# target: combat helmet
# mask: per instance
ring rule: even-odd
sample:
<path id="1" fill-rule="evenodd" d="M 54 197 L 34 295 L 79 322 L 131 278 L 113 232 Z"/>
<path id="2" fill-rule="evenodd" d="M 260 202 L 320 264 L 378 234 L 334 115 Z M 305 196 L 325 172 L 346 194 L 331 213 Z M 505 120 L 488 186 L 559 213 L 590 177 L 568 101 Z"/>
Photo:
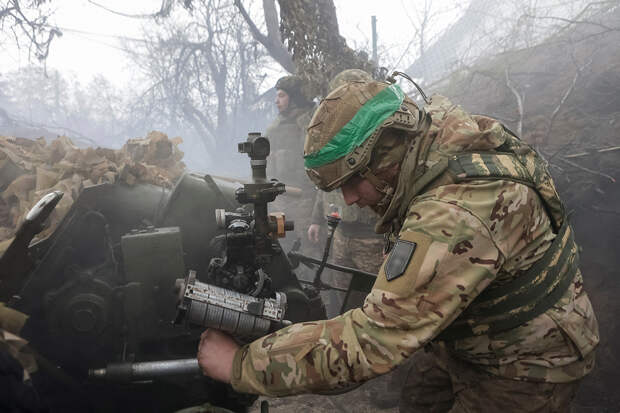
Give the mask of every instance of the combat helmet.
<path id="1" fill-rule="evenodd" d="M 346 82 L 331 92 L 323 99 L 310 122 L 304 148 L 304 164 L 307 174 L 319 189 L 329 192 L 339 187 L 350 178 L 357 174 L 367 179 L 384 195 L 383 204 L 395 189 L 377 176 L 371 167 L 371 159 L 375 165 L 378 159 L 372 159 L 378 142 L 382 141 L 383 135 L 398 136 L 402 142 L 398 149 L 402 159 L 410 146 L 416 133 L 420 131 L 426 115 L 396 84 L 379 81 L 367 81 L 363 82 Z M 396 134 L 385 133 L 389 131 L 403 131 Z"/>
<path id="2" fill-rule="evenodd" d="M 276 82 L 275 89 L 279 89 L 285 91 L 289 95 L 290 103 L 295 106 L 301 108 L 313 105 L 312 104 L 312 101 L 307 98 L 304 94 L 304 82 L 300 77 L 292 75 L 282 77 Z"/>
<path id="3" fill-rule="evenodd" d="M 367 72 L 363 70 L 359 69 L 347 69 L 340 72 L 329 82 L 328 86 L 330 92 L 334 90 L 347 82 L 358 81 L 364 81 L 368 82 L 373 80 L 371 75 Z"/>

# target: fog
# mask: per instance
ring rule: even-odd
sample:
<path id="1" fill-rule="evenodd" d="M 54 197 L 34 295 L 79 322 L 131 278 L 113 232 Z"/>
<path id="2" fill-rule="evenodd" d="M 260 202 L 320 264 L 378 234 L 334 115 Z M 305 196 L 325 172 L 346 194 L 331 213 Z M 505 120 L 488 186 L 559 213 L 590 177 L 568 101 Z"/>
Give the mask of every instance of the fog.
<path id="1" fill-rule="evenodd" d="M 8 18 L 3 19 L 3 35 L 0 45 L 4 58 L 0 66 L 0 107 L 3 111 L 0 120 L 0 134 L 30 137 L 68 135 L 79 145 L 119 147 L 129 138 L 146 135 L 150 130 L 162 130 L 171 137 L 183 137 L 184 160 L 190 169 L 223 173 L 231 172 L 228 160 L 235 159 L 236 143 L 250 131 L 263 131 L 276 114 L 274 82 L 287 72 L 252 35 L 251 30 L 231 1 L 195 2 L 192 11 L 173 4 L 165 18 L 156 15 L 171 2 L 139 1 L 120 7 L 118 2 L 58 1 L 23 10 L 32 19 L 47 13 L 49 17 L 38 40 L 44 44 L 55 25 L 62 35 L 55 34 L 44 53 L 29 44 L 30 37 Z M 414 62 L 418 49 L 415 35 L 403 37 L 399 28 L 418 21 L 418 9 L 393 0 L 389 8 L 379 7 L 371 2 L 355 5 L 351 2 L 339 2 L 336 6 L 342 34 L 352 46 L 371 54 L 371 14 L 378 17 L 378 60 L 393 69 L 403 69 Z M 428 43 L 463 13 L 464 8 L 445 1 L 436 1 L 425 11 L 432 25 L 423 29 Z M 262 7 L 254 2 L 247 2 L 248 12 L 260 30 L 267 33 Z M 48 53 L 47 59 L 39 62 L 37 54 Z M 208 30 L 216 30 L 217 34 L 209 37 Z"/>
<path id="2" fill-rule="evenodd" d="M 194 2 L 191 10 L 169 1 L 139 1 L 121 5 L 117 2 L 79 2 L 58 0 L 35 7 L 21 7 L 36 29 L 35 44 L 24 22 L 18 24 L 9 16 L 2 19 L 0 78 L 0 134 L 30 137 L 68 135 L 79 145 L 119 148 L 128 138 L 144 136 L 152 129 L 183 138 L 184 161 L 190 169 L 230 174 L 229 161 L 235 159 L 235 143 L 249 131 L 263 131 L 276 114 L 273 85 L 287 71 L 253 35 L 252 30 L 231 1 Z M 427 0 L 416 6 L 401 1 L 356 3 L 343 1 L 335 4 L 340 31 L 350 46 L 372 57 L 371 15 L 377 16 L 377 61 L 386 71 L 405 70 L 427 86 L 482 57 L 522 47 L 531 47 L 562 27 L 563 21 L 587 10 L 588 2 L 519 1 L 501 2 L 474 0 L 470 4 Z M 249 1 L 246 7 L 250 17 L 262 36 L 270 34 L 261 5 Z"/>
<path id="3" fill-rule="evenodd" d="M 182 139 L 183 161 L 189 170 L 244 178 L 249 172 L 247 157 L 237 153 L 237 145 L 250 131 L 264 132 L 277 116 L 274 85 L 279 77 L 296 72 L 316 82 L 306 95 L 317 104 L 324 95 L 326 81 L 320 74 L 339 66 L 329 62 L 316 63 L 317 73 L 303 73 L 297 49 L 288 51 L 286 33 L 280 33 L 280 5 L 274 1 L 195 0 L 188 2 L 171 0 L 126 2 L 110 1 L 79 1 L 21 2 L 21 18 L 15 14 L 15 0 L 0 1 L 0 135 L 51 140 L 63 134 L 80 147 L 120 148 L 130 138 L 143 137 L 154 130 Z M 354 56 L 373 66 L 376 79 L 397 70 L 404 71 L 420 84 L 427 94 L 439 93 L 448 95 L 468 110 L 496 117 L 544 155 L 571 214 L 581 248 L 585 283 L 600 321 L 602 338 L 596 371 L 585 380 L 576 402 L 578 413 L 620 410 L 620 396 L 614 392 L 620 369 L 617 353 L 620 337 L 615 315 L 620 311 L 616 293 L 620 293 L 617 275 L 620 264 L 616 250 L 620 242 L 620 166 L 620 1 L 548 0 L 397 1 L 361 2 L 334 0 L 337 24 L 329 27 L 342 37 Z M 376 51 L 373 47 L 371 16 L 377 16 Z M 416 90 L 404 81 L 400 85 L 423 104 Z"/>

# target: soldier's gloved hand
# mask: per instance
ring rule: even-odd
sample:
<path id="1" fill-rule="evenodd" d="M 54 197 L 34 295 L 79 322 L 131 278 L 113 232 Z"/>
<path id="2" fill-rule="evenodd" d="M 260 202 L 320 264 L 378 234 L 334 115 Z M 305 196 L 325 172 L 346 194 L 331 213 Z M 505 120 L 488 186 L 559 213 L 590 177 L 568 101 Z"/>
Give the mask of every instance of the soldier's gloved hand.
<path id="1" fill-rule="evenodd" d="M 319 242 L 319 238 L 320 226 L 317 224 L 311 224 L 309 227 L 307 232 L 308 240 L 314 243 L 318 243 Z"/>
<path id="2" fill-rule="evenodd" d="M 203 374 L 212 378 L 226 383 L 230 383 L 232 376 L 232 370 L 235 353 L 239 349 L 239 345 L 228 335 L 220 331 L 212 329 L 207 329 L 202 333 L 197 356 L 198 362 Z"/>

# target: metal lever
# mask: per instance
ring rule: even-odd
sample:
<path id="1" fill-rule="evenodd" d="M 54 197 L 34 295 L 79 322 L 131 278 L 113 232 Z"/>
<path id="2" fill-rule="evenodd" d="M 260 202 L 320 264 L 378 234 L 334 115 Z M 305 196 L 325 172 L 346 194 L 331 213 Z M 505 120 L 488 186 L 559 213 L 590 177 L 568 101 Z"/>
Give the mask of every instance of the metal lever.
<path id="1" fill-rule="evenodd" d="M 334 211 L 326 216 L 328 227 L 328 231 L 327 238 L 321 262 L 316 272 L 312 283 L 316 288 L 320 289 L 331 288 L 327 286 L 322 282 L 321 277 L 323 271 L 326 265 L 329 254 L 333 240 L 334 234 L 337 227 L 341 220 L 340 214 L 336 211 Z"/>
<path id="2" fill-rule="evenodd" d="M 42 197 L 28 213 L 25 219 L 18 229 L 14 238 L 4 253 L 0 258 L 0 281 L 2 284 L 0 291 L 0 301 L 6 301 L 19 292 L 25 280 L 23 278 L 25 274 L 29 271 L 32 265 L 32 261 L 28 253 L 28 248 L 32 240 L 44 227 L 44 223 L 63 196 L 63 192 L 59 191 L 54 191 Z"/>

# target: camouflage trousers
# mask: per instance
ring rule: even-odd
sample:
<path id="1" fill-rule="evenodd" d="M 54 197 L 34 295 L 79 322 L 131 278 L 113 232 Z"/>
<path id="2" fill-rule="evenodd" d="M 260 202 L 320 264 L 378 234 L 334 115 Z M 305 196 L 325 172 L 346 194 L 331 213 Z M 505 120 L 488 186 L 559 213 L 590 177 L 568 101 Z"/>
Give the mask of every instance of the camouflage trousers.
<path id="1" fill-rule="evenodd" d="M 340 231 L 336 231 L 333 240 L 331 258 L 329 261 L 344 266 L 377 274 L 383 260 L 383 239 L 378 236 L 374 238 L 349 237 L 345 235 Z M 325 302 L 329 318 L 341 313 L 343 309 L 342 307 L 344 294 L 336 291 L 330 291 L 322 293 L 323 301 Z M 347 288 L 352 275 L 342 273 L 334 270 L 335 271 L 325 271 L 321 279 L 329 284 L 342 288 Z M 351 291 L 344 307 L 344 311 L 353 308 L 361 306 L 368 291 L 360 292 L 355 292 Z"/>
<path id="2" fill-rule="evenodd" d="M 571 402 L 577 391 L 579 381 L 567 383 L 548 383 L 519 381 L 502 378 L 478 370 L 470 364 L 451 357 L 444 348 L 434 345 L 432 351 L 420 351 L 412 356 L 409 373 L 401 393 L 399 408 L 400 413 L 468 413 L 479 412 L 526 413 L 530 412 L 543 413 L 560 413 L 571 412 Z"/>
<path id="3" fill-rule="evenodd" d="M 383 261 L 383 250 L 384 242 L 383 238 L 378 235 L 376 237 L 368 238 L 353 237 L 344 235 L 341 231 L 336 231 L 333 242 L 333 256 L 336 263 L 372 273 L 378 273 L 380 267 Z"/>

